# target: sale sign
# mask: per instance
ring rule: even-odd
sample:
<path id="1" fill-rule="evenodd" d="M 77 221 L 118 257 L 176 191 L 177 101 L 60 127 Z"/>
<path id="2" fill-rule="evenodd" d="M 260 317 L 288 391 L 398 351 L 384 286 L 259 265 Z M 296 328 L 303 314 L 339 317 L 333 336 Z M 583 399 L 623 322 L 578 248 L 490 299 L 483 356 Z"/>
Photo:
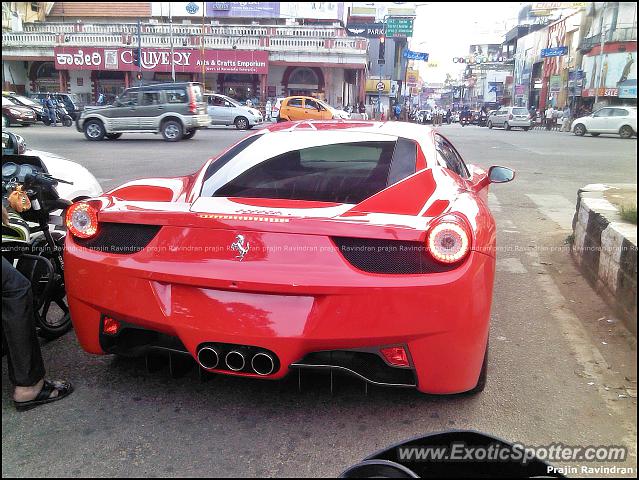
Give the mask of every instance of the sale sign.
<path id="1" fill-rule="evenodd" d="M 140 67 L 142 71 L 171 72 L 173 64 L 176 72 L 201 72 L 203 68 L 206 72 L 219 73 L 268 74 L 268 52 L 262 51 L 228 50 L 206 50 L 202 53 L 200 49 L 176 49 L 172 52 L 168 49 L 142 48 L 141 53 L 141 66 L 134 65 L 133 60 L 135 47 L 119 48 L 64 47 L 54 47 L 55 66 L 56 70 L 102 70 L 137 71 Z"/>

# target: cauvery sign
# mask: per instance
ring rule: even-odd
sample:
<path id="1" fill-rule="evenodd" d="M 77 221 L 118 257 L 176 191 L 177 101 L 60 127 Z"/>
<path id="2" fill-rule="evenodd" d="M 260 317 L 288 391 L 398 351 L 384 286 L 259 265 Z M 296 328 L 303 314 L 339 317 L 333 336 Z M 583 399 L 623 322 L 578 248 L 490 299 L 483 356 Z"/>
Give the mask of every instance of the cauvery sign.
<path id="1" fill-rule="evenodd" d="M 203 57 L 200 49 L 174 49 L 172 57 L 169 49 L 148 49 L 142 50 L 141 61 L 142 71 L 170 72 L 172 63 L 175 67 L 176 72 L 201 72 L 203 65 L 206 72 L 218 73 L 268 74 L 268 52 L 260 51 L 226 50 L 205 50 Z M 139 67 L 133 64 L 133 52 L 136 48 L 91 48 L 69 47 L 54 47 L 55 66 L 56 70 L 98 70 L 137 71 Z"/>

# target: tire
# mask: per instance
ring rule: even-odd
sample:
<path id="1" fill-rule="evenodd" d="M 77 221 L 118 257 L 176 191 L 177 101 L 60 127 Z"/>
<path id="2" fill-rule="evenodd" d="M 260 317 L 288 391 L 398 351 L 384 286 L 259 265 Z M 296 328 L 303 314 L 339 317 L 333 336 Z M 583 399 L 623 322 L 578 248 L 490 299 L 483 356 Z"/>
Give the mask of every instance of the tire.
<path id="1" fill-rule="evenodd" d="M 72 324 L 65 289 L 64 277 L 62 272 L 56 269 L 54 286 L 47 299 L 39 306 L 35 312 L 37 320 L 38 332 L 38 336 L 48 340 L 53 340 L 58 338 L 67 333 L 72 328 Z M 40 251 L 39 255 L 49 259 L 54 266 L 52 259 L 53 254 L 43 237 L 34 242 L 33 248 Z M 56 231 L 54 238 L 58 249 L 62 250 L 64 247 L 65 236 Z"/>
<path id="2" fill-rule="evenodd" d="M 49 118 L 45 116 L 46 117 L 43 117 L 42 121 L 44 125 L 49 126 L 51 125 L 51 122 Z"/>
<path id="3" fill-rule="evenodd" d="M 71 116 L 67 115 L 65 115 L 62 120 L 62 124 L 66 127 L 71 127 L 73 124 L 73 120 Z"/>
<path id="4" fill-rule="evenodd" d="M 585 126 L 582 124 L 578 124 L 574 127 L 573 131 L 575 135 L 580 136 L 584 136 L 587 131 Z"/>
<path id="5" fill-rule="evenodd" d="M 525 131 L 529 131 L 530 127 L 523 127 L 524 132 Z"/>
<path id="6" fill-rule="evenodd" d="M 505 122 L 504 125 L 504 129 L 508 131 L 510 131 L 511 130 L 511 126 L 507 123 L 509 122 Z"/>
<path id="7" fill-rule="evenodd" d="M 122 135 L 122 133 L 113 133 L 109 134 L 106 134 L 106 138 L 109 140 L 115 140 L 119 139 Z"/>
<path id="8" fill-rule="evenodd" d="M 86 138 L 91 141 L 100 141 L 104 139 L 106 132 L 104 127 L 101 121 L 93 119 L 85 122 L 84 127 L 84 133 Z"/>
<path id="9" fill-rule="evenodd" d="M 186 140 L 193 138 L 193 137 L 197 131 L 197 129 L 193 129 L 184 133 L 184 134 L 182 138 Z"/>
<path id="10" fill-rule="evenodd" d="M 490 129 L 494 128 L 493 127 L 492 121 L 491 123 L 490 120 L 487 124 L 487 127 Z"/>
<path id="11" fill-rule="evenodd" d="M 176 142 L 182 139 L 184 134 L 182 125 L 179 121 L 175 120 L 168 120 L 163 123 L 161 132 L 165 140 L 169 142 Z"/>
<path id="12" fill-rule="evenodd" d="M 247 130 L 249 126 L 249 122 L 247 118 L 245 117 L 241 117 L 241 116 L 236 118 L 234 122 L 236 129 L 241 130 Z"/>
<path id="13" fill-rule="evenodd" d="M 628 125 L 625 125 L 620 128 L 619 133 L 620 137 L 624 139 L 630 139 L 635 134 L 632 128 Z"/>
<path id="14" fill-rule="evenodd" d="M 485 353 L 481 369 L 479 376 L 478 381 L 475 387 L 466 393 L 472 395 L 482 392 L 485 388 L 487 381 L 487 370 L 488 362 L 489 346 L 489 342 L 487 342 Z"/>

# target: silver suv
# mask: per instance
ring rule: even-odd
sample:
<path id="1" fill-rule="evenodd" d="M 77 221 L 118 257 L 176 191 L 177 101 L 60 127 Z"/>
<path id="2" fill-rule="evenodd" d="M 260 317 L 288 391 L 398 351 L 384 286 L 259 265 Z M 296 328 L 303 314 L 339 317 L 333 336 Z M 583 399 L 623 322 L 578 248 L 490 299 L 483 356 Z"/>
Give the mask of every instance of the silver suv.
<path id="1" fill-rule="evenodd" d="M 183 83 L 169 83 L 129 88 L 114 100 L 113 104 L 102 107 L 86 107 L 76 122 L 76 127 L 88 140 L 97 141 L 105 138 L 113 140 L 118 138 L 124 133 L 161 133 L 166 141 L 175 141 L 192 138 L 198 129 L 208 127 L 210 123 L 200 85 L 196 83 L 187 82 Z"/>
<path id="2" fill-rule="evenodd" d="M 514 127 L 521 128 L 526 131 L 530 129 L 532 122 L 531 118 L 527 109 L 523 107 L 503 107 L 498 110 L 490 114 L 487 120 L 487 124 L 488 128 L 499 127 L 503 127 L 504 129 L 509 130 Z"/>

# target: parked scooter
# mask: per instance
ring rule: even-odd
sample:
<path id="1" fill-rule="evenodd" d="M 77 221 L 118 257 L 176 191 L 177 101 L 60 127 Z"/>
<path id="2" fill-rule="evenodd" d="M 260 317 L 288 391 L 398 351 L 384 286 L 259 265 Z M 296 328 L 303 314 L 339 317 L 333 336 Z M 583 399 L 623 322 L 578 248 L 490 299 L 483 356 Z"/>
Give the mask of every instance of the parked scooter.
<path id="1" fill-rule="evenodd" d="M 9 212 L 9 227 L 3 225 L 2 244 L 2 256 L 11 262 L 31 283 L 38 330 L 40 336 L 47 339 L 55 339 L 67 332 L 72 327 L 69 309 L 67 304 L 63 270 L 64 264 L 62 256 L 64 237 L 60 232 L 51 232 L 49 222 L 51 212 L 66 208 L 71 202 L 60 198 L 55 187 L 59 182 L 71 183 L 51 177 L 48 173 L 45 166 L 39 157 L 22 155 L 3 155 L 2 170 L 3 197 L 19 190 L 21 199 L 20 206 L 26 204 L 25 210 L 18 214 L 17 210 Z"/>

